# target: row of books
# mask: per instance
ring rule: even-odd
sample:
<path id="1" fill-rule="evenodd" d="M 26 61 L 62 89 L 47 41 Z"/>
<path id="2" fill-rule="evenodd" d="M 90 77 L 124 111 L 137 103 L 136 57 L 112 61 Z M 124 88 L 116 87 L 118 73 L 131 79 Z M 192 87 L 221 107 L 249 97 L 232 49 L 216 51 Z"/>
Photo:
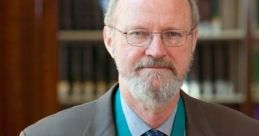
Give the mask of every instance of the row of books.
<path id="1" fill-rule="evenodd" d="M 259 30 L 259 0 L 256 0 L 256 7 L 254 11 L 255 13 L 256 11 L 255 15 L 256 13 L 256 18 L 257 18 L 256 22 L 257 26 L 257 30 Z"/>
<path id="2" fill-rule="evenodd" d="M 59 7 L 59 29 L 62 30 L 92 30 L 101 29 L 103 26 L 103 10 L 102 5 L 103 2 L 99 0 L 60 0 Z"/>
<path id="3" fill-rule="evenodd" d="M 253 108 L 253 116 L 255 119 L 259 120 L 259 104 L 256 104 Z"/>
<path id="4" fill-rule="evenodd" d="M 59 94 L 61 101 L 71 101 L 75 103 L 92 100 L 99 97 L 101 95 L 117 81 L 118 76 L 115 64 L 106 50 L 102 42 L 92 42 L 66 42 L 61 44 L 60 48 L 60 69 L 61 67 L 60 77 Z M 191 95 L 198 98 L 205 95 L 208 99 L 213 97 L 228 98 L 231 96 L 240 96 L 241 92 L 238 88 L 239 81 L 238 72 L 239 68 L 238 51 L 238 43 L 225 41 L 219 42 L 212 42 L 206 43 L 202 42 L 198 44 L 193 63 L 192 69 L 187 76 L 184 86 L 186 91 Z"/>
<path id="5" fill-rule="evenodd" d="M 104 46 L 102 42 L 92 42 L 69 42 L 61 43 L 60 50 L 60 75 L 59 94 L 61 101 L 71 101 L 75 103 L 92 100 L 100 96 L 113 84 L 117 81 L 118 76 L 116 67 L 114 62 L 109 55 Z"/>
<path id="6" fill-rule="evenodd" d="M 200 22 L 199 26 L 200 32 L 205 33 L 219 33 L 223 30 L 229 30 L 238 29 L 244 25 L 242 22 L 242 8 L 239 0 L 197 0 L 199 8 L 200 18 Z"/>
<path id="7" fill-rule="evenodd" d="M 104 12 L 107 6 L 108 0 L 60 0 L 60 4 L 59 11 L 60 22 L 59 22 L 61 30 L 92 30 L 101 29 L 103 26 L 103 22 Z M 240 1 L 234 0 L 197 0 L 199 8 L 200 18 L 201 23 L 200 24 L 201 31 L 209 32 L 214 31 L 219 31 L 222 29 L 236 29 L 239 27 L 241 20 L 240 16 L 241 16 L 242 9 L 240 5 Z"/>
<path id="8" fill-rule="evenodd" d="M 235 99 L 236 98 L 241 99 L 242 95 L 241 89 L 239 89 L 240 82 L 240 75 L 238 71 L 240 71 L 240 61 L 238 57 L 239 53 L 238 41 L 217 41 L 219 42 L 211 41 L 206 42 L 199 42 L 197 48 L 194 58 L 193 66 L 190 72 L 187 77 L 186 83 L 187 83 L 186 87 L 189 94 L 197 98 L 212 99 L 212 98 L 227 99 L 231 98 Z"/>
<path id="9" fill-rule="evenodd" d="M 254 99 L 258 102 L 259 102 L 259 60 L 258 62 L 259 58 L 259 40 L 257 40 L 253 46 L 252 53 L 252 75 L 253 81 L 252 79 L 253 83 L 252 86 Z"/>

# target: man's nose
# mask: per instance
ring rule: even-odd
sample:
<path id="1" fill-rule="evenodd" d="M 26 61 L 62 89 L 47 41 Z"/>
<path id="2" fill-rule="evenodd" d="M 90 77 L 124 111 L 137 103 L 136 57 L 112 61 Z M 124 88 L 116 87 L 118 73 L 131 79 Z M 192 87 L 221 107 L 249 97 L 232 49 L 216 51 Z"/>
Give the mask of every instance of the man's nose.
<path id="1" fill-rule="evenodd" d="M 166 56 L 167 51 L 167 47 L 164 44 L 162 40 L 162 38 L 160 34 L 155 34 L 152 36 L 152 40 L 150 44 L 150 45 L 147 46 L 146 50 L 145 54 L 146 52 L 146 55 L 151 56 L 155 58 L 164 58 L 162 57 Z"/>

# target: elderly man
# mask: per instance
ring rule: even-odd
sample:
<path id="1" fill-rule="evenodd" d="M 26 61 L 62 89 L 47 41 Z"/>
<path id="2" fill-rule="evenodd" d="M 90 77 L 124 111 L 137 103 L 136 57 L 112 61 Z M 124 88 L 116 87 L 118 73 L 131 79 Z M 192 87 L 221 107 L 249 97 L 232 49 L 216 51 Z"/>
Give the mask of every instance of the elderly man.
<path id="1" fill-rule="evenodd" d="M 105 25 L 103 33 L 104 40 L 107 50 L 114 59 L 116 63 L 119 74 L 118 83 L 109 90 L 105 95 L 93 102 L 77 106 L 48 117 L 27 128 L 21 132 L 21 136 L 77 136 L 81 135 L 96 136 L 112 136 L 116 135 L 123 136 L 158 136 L 156 135 L 188 136 L 259 136 L 259 123 L 238 112 L 213 104 L 205 103 L 190 97 L 183 92 L 180 88 L 192 61 L 197 39 L 197 26 L 199 18 L 196 4 L 194 0 L 111 0 L 105 18 Z"/>

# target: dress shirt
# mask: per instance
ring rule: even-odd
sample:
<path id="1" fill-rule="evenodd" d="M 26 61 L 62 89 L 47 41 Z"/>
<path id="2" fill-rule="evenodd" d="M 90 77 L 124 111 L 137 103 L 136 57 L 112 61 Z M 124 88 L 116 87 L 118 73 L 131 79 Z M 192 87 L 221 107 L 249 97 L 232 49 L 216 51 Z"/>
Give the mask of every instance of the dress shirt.
<path id="1" fill-rule="evenodd" d="M 151 129 L 134 111 L 129 107 L 122 96 L 121 94 L 120 99 L 121 97 L 121 103 L 122 107 L 126 120 L 128 127 L 132 135 L 133 136 L 139 136 L 141 135 L 147 131 Z M 175 108 L 173 111 L 170 116 L 166 121 L 166 122 L 162 124 L 162 125 L 157 128 L 156 129 L 160 131 L 169 136 L 170 136 L 174 120 L 176 112 L 177 106 L 177 104 Z"/>

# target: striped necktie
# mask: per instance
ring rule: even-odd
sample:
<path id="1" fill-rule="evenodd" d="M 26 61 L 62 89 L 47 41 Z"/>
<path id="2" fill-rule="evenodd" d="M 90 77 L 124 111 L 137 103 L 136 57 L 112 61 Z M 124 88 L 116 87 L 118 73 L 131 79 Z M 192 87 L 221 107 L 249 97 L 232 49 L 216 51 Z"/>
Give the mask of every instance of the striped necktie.
<path id="1" fill-rule="evenodd" d="M 140 136 L 167 136 L 167 135 L 159 131 L 154 129 L 151 129 L 149 130 Z"/>

